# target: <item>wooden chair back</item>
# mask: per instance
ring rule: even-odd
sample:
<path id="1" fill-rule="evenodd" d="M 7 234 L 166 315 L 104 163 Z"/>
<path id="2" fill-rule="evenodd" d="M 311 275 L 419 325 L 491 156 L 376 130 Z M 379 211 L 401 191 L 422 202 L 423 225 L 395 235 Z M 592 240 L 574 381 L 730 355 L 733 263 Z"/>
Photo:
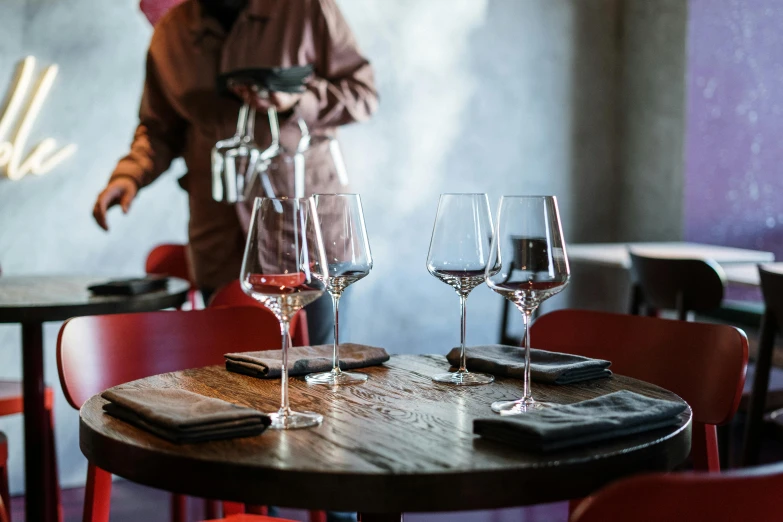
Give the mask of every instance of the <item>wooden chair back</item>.
<path id="1" fill-rule="evenodd" d="M 742 466 L 750 466 L 758 464 L 764 425 L 763 417 L 766 410 L 766 404 L 776 337 L 780 332 L 783 325 L 783 273 L 765 269 L 763 265 L 759 265 L 758 269 L 765 308 L 760 330 L 755 374 L 748 411 L 742 456 Z"/>
<path id="2" fill-rule="evenodd" d="M 156 374 L 212 365 L 224 364 L 223 355 L 228 352 L 238 352 L 280 348 L 282 341 L 279 324 L 272 314 L 256 307 L 234 307 L 192 311 L 170 311 L 78 317 L 66 321 L 60 329 L 57 344 L 57 356 L 59 376 L 66 399 L 76 410 L 92 396 L 110 387 Z"/>
<path id="3" fill-rule="evenodd" d="M 654 474 L 639 476 L 617 482 L 603 489 L 582 503 L 575 511 L 570 522 L 635 522 L 684 521 L 735 522 L 739 521 L 770 522 L 781 520 L 783 512 L 783 464 L 777 463 L 773 465 L 723 473 L 682 473 Z"/>
<path id="4" fill-rule="evenodd" d="M 649 382 L 674 392 L 685 400 L 693 409 L 692 455 L 696 469 L 720 470 L 715 426 L 729 422 L 736 412 L 742 395 L 748 356 L 748 341 L 743 331 L 728 325 L 697 323 L 583 310 L 560 310 L 542 316 L 533 323 L 531 331 L 532 342 L 535 347 L 552 351 L 577 354 L 612 361 L 612 372 Z"/>
<path id="5" fill-rule="evenodd" d="M 207 307 L 246 306 L 251 306 L 260 308 L 272 315 L 270 311 L 259 302 L 246 294 L 242 289 L 239 281 L 235 280 L 217 290 L 210 299 Z M 307 346 L 310 344 L 308 330 L 307 315 L 304 310 L 300 310 L 294 317 L 290 325 L 290 329 L 293 346 Z"/>
<path id="6" fill-rule="evenodd" d="M 630 251 L 632 283 L 640 289 L 642 301 L 648 306 L 658 310 L 677 310 L 680 320 L 687 320 L 688 311 L 698 312 L 713 310 L 720 307 L 724 294 L 726 279 L 723 269 L 716 263 L 710 260 L 692 259 L 676 259 L 648 257 Z"/>

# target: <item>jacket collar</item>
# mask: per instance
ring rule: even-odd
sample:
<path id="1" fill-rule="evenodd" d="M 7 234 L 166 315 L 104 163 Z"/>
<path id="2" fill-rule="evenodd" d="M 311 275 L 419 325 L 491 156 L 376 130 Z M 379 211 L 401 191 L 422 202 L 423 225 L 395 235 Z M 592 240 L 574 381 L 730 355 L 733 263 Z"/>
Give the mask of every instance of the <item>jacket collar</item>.
<path id="1" fill-rule="evenodd" d="M 193 13 L 190 29 L 196 42 L 200 41 L 205 35 L 210 34 L 217 36 L 225 39 L 226 33 L 224 29 L 218 21 L 209 16 L 203 15 L 200 3 L 196 0 L 192 0 L 192 15 Z M 258 20 L 268 20 L 274 17 L 275 12 L 275 8 L 278 4 L 278 0 L 249 0 L 247 5 L 244 10 L 240 13 L 236 23 L 240 23 L 243 18 Z"/>

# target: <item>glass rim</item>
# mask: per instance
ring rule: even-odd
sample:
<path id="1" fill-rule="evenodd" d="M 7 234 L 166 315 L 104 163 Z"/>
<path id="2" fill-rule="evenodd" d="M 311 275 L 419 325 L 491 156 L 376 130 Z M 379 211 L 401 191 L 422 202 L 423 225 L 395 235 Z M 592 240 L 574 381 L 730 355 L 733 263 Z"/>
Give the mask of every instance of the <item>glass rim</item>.
<path id="1" fill-rule="evenodd" d="M 272 198 L 264 196 L 256 196 L 254 200 L 256 202 L 261 202 L 265 200 L 278 201 L 289 201 L 287 202 L 295 201 L 299 201 L 299 202 L 311 200 L 312 196 L 302 198 L 288 197 L 283 196 L 283 197 Z"/>
<path id="2" fill-rule="evenodd" d="M 348 196 L 360 196 L 360 193 L 317 193 L 312 195 L 312 197 L 321 196 L 341 196 L 343 197 Z"/>
<path id="3" fill-rule="evenodd" d="M 457 193 L 450 192 L 448 193 L 441 193 L 440 196 L 487 196 L 487 193 L 477 193 L 473 192 Z"/>
<path id="4" fill-rule="evenodd" d="M 558 197 L 555 195 L 503 195 L 500 199 L 555 199 Z"/>

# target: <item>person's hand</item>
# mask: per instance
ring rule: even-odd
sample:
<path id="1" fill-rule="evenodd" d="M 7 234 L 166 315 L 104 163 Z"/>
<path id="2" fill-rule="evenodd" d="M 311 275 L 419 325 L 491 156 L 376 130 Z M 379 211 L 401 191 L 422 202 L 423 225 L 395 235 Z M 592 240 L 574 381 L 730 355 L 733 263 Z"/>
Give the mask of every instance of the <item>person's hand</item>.
<path id="1" fill-rule="evenodd" d="M 121 176 L 111 180 L 104 190 L 100 193 L 96 201 L 93 211 L 93 216 L 100 227 L 108 231 L 108 225 L 106 219 L 107 210 L 113 206 L 119 204 L 125 214 L 129 211 L 131 203 L 137 194 L 138 188 L 134 180 L 128 177 Z"/>
<path id="2" fill-rule="evenodd" d="M 266 110 L 272 106 L 279 112 L 286 112 L 294 108 L 302 97 L 302 93 L 273 92 L 269 93 L 268 97 L 263 97 L 257 89 L 243 85 L 230 85 L 231 90 L 246 103 L 257 110 Z"/>

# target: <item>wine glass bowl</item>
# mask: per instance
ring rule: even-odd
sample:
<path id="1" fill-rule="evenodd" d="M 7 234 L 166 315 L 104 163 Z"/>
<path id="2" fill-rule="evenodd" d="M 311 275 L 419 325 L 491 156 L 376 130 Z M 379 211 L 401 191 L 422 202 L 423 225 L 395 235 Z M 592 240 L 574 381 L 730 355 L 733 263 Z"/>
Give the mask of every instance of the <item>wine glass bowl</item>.
<path id="1" fill-rule="evenodd" d="M 570 272 L 556 198 L 552 196 L 502 196 L 498 212 L 497 226 L 491 249 L 491 260 L 485 276 L 489 287 L 513 303 L 522 313 L 525 329 L 524 342 L 525 354 L 524 392 L 521 399 L 513 401 L 500 401 L 492 404 L 492 410 L 502 414 L 516 414 L 545 407 L 544 403 L 536 402 L 530 392 L 530 344 L 529 327 L 532 315 L 542 302 L 563 290 L 570 278 Z"/>
<path id="2" fill-rule="evenodd" d="M 326 259 L 325 269 L 319 272 L 319 277 L 325 273 L 323 283 L 333 302 L 334 318 L 333 362 L 331 371 L 307 375 L 306 381 L 313 384 L 341 385 L 362 383 L 368 379 L 367 374 L 343 371 L 339 364 L 339 304 L 341 296 L 347 287 L 369 275 L 373 262 L 366 230 L 360 196 L 356 194 L 319 194 L 314 197 L 324 237 L 324 248 Z"/>
<path id="3" fill-rule="evenodd" d="M 435 277 L 453 288 L 460 298 L 461 321 L 460 340 L 460 366 L 457 371 L 440 374 L 433 376 L 433 381 L 457 385 L 478 385 L 491 383 L 495 380 L 492 375 L 470 372 L 466 369 L 466 305 L 467 297 L 474 288 L 483 283 L 490 259 L 490 249 L 493 232 L 493 227 L 486 194 L 442 194 L 440 197 L 427 260 L 427 270 Z"/>
<path id="4" fill-rule="evenodd" d="M 255 198 L 240 277 L 241 286 L 244 292 L 270 310 L 280 322 L 282 338 L 281 407 L 277 412 L 270 414 L 273 429 L 290 429 L 311 427 L 322 423 L 322 416 L 312 412 L 297 412 L 290 409 L 288 395 L 288 350 L 290 346 L 290 322 L 299 310 L 320 297 L 325 292 L 326 262 L 315 203 L 312 198 L 300 199 L 287 199 Z"/>

